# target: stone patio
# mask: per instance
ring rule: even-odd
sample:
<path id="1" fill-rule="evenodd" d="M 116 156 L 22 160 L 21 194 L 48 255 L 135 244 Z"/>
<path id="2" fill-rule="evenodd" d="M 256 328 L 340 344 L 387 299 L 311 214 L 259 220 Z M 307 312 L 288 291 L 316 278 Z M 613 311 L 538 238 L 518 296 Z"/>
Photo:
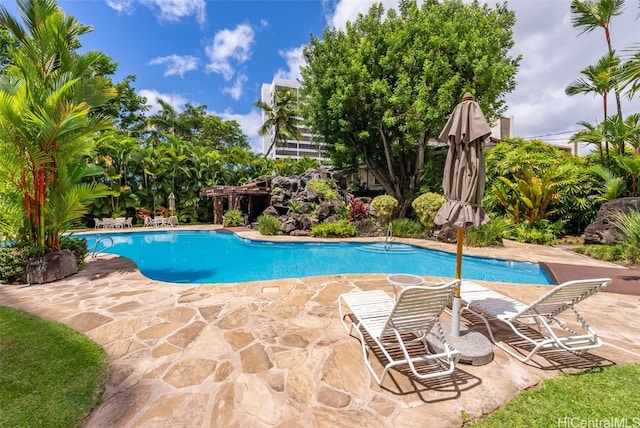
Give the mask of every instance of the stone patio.
<path id="1" fill-rule="evenodd" d="M 190 286 L 165 283 L 144 278 L 130 260 L 113 256 L 103 256 L 89 261 L 86 268 L 66 280 L 35 286 L 0 286 L 0 304 L 22 309 L 44 318 L 59 321 L 87 335 L 106 349 L 110 360 L 110 370 L 101 405 L 88 417 L 85 427 L 426 427 L 460 427 L 465 414 L 475 418 L 495 410 L 521 391 L 563 371 L 573 371 L 601 365 L 640 362 L 640 297 L 601 292 L 581 303 L 580 308 L 606 345 L 581 357 L 561 352 L 548 353 L 524 365 L 494 347 L 495 359 L 485 366 L 458 365 L 453 375 L 426 382 L 417 382 L 395 371 L 381 387 L 372 380 L 363 362 L 359 342 L 345 332 L 338 319 L 337 296 L 352 290 L 382 289 L 394 293 L 384 275 L 342 275 L 221 285 Z M 596 262 L 560 249 L 510 244 L 508 248 L 469 252 L 499 257 L 508 254 L 513 258 L 561 261 L 578 265 Z M 497 283 L 481 283 L 527 303 L 545 292 L 546 287 Z M 452 251 L 453 245 L 419 242 Z M 424 277 L 428 284 L 449 279 Z"/>

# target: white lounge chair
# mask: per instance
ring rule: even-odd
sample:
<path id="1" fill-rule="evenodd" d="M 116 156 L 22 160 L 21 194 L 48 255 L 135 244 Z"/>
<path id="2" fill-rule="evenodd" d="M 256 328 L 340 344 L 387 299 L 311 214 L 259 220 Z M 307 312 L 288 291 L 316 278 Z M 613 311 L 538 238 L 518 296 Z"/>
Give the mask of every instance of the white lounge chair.
<path id="1" fill-rule="evenodd" d="M 408 366 L 413 374 L 421 380 L 452 374 L 460 353 L 450 347 L 445 338 L 439 319 L 444 309 L 451 299 L 453 291 L 460 281 L 456 280 L 448 283 L 435 286 L 410 286 L 403 289 L 396 300 L 381 290 L 346 293 L 338 297 L 341 321 L 348 334 L 355 328 L 359 336 L 365 363 L 378 384 L 382 383 L 389 370 L 399 366 Z M 371 350 L 365 339 L 365 333 L 373 340 L 386 359 L 386 363 L 380 376 L 374 370 L 368 359 L 368 349 Z M 442 342 L 443 353 L 431 353 L 426 342 L 427 334 L 433 334 Z M 432 365 L 426 371 L 423 364 L 437 359 L 437 369 L 433 370 Z M 347 317 L 351 320 L 349 327 L 346 321 Z"/>
<path id="2" fill-rule="evenodd" d="M 103 229 L 104 227 L 104 221 L 96 217 L 95 219 L 94 217 L 94 224 L 95 222 L 94 228 L 97 229 L 102 227 Z"/>
<path id="3" fill-rule="evenodd" d="M 609 285 L 612 280 L 608 278 L 570 281 L 557 286 L 529 305 L 523 303 L 471 282 L 463 281 L 461 287 L 461 297 L 464 303 L 461 314 L 468 311 L 483 320 L 489 333 L 490 338 L 495 345 L 522 362 L 528 362 L 539 350 L 554 349 L 563 349 L 576 354 L 602 346 L 601 340 L 575 308 L 576 304 Z M 494 338 L 488 318 L 494 319 L 507 326 L 532 349 L 519 353 Z M 567 310 L 572 311 L 581 327 L 579 332 L 569 327 L 556 317 Z"/>

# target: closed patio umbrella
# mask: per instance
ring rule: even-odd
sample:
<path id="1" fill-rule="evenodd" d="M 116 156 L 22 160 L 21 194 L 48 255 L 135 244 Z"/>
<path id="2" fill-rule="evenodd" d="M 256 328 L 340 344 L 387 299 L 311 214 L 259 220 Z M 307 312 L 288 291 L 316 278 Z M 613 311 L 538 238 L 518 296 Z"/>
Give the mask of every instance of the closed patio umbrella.
<path id="1" fill-rule="evenodd" d="M 446 200 L 436 215 L 435 224 L 441 225 L 449 224 L 457 228 L 456 278 L 461 280 L 462 252 L 464 237 L 464 229 L 470 225 L 478 228 L 490 220 L 480 204 L 484 194 L 486 176 L 482 146 L 484 142 L 490 135 L 491 131 L 479 105 L 470 94 L 466 93 L 463 97 L 463 101 L 456 106 L 439 137 L 440 140 L 449 144 L 449 149 L 446 160 L 443 178 L 443 188 Z M 454 295 L 451 332 L 452 336 L 459 336 L 461 299 L 459 289 Z"/>
<path id="2" fill-rule="evenodd" d="M 169 205 L 169 209 L 171 213 L 171 215 L 173 215 L 175 210 L 175 196 L 173 192 L 171 192 L 168 197 Z"/>

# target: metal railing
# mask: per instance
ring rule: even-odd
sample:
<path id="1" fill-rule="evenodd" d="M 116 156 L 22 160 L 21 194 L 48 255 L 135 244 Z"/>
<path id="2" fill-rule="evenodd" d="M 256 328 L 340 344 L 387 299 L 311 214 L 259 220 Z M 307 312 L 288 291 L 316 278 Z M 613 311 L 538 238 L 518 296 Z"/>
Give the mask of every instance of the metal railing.
<path id="1" fill-rule="evenodd" d="M 92 257 L 95 257 L 94 258 L 99 254 L 113 247 L 114 243 L 113 238 L 108 236 L 101 238 L 99 235 L 96 237 L 96 241 L 93 247 L 92 252 Z M 103 248 L 98 251 L 97 249 L 99 244 L 107 240 L 111 241 L 110 242 L 110 245 Z"/>

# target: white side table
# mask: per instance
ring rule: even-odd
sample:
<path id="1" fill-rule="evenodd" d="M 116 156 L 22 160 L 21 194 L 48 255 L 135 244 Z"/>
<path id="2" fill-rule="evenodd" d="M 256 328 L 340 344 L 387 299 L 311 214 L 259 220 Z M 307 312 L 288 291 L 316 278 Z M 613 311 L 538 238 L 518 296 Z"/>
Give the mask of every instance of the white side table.
<path id="1" fill-rule="evenodd" d="M 410 274 L 392 274 L 387 276 L 387 280 L 393 285 L 395 298 L 397 299 L 398 295 L 404 287 L 411 286 L 419 286 L 424 285 L 425 282 L 423 278 L 419 276 Z"/>

